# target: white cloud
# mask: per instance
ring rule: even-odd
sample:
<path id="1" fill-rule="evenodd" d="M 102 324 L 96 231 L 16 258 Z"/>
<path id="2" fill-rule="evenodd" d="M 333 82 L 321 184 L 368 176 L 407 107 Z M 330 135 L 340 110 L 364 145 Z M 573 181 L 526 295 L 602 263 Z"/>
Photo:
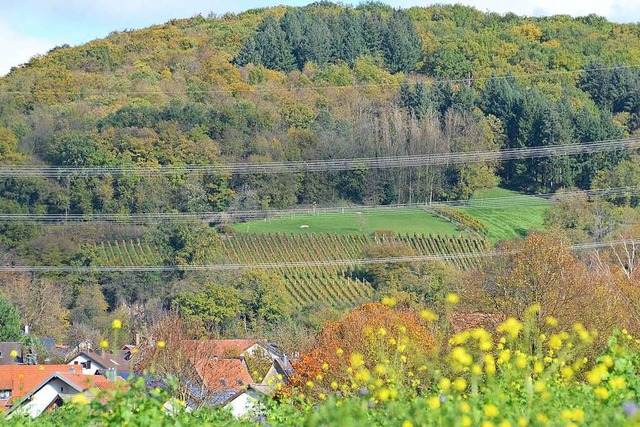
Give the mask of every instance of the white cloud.
<path id="1" fill-rule="evenodd" d="M 14 30 L 4 22 L 0 21 L 0 40 L 3 40 L 0 44 L 0 76 L 4 75 L 10 71 L 11 67 L 28 62 L 34 55 L 44 53 L 56 45 L 54 41 L 25 36 Z"/>

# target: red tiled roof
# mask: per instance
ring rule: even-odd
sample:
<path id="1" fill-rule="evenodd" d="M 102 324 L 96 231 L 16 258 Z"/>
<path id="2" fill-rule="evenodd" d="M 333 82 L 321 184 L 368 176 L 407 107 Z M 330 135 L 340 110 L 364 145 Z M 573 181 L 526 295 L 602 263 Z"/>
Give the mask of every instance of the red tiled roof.
<path id="1" fill-rule="evenodd" d="M 11 398 L 7 401 L 0 401 L 0 411 L 6 410 L 13 402 L 27 394 L 34 388 L 39 385 L 52 374 L 60 372 L 75 375 L 75 367 L 68 365 L 6 365 L 0 367 L 0 389 L 11 390 Z M 71 373 L 70 369 L 74 370 L 73 374 Z"/>
<path id="2" fill-rule="evenodd" d="M 258 340 L 240 339 L 227 339 L 223 340 L 185 340 L 182 344 L 187 356 L 193 360 L 197 359 L 217 357 L 221 358 L 228 357 L 238 357 L 249 348 L 259 342 Z"/>
<path id="3" fill-rule="evenodd" d="M 244 361 L 240 359 L 202 359 L 195 362 L 195 367 L 198 374 L 202 379 L 209 392 L 216 390 L 235 390 L 239 391 L 253 382 L 253 380 Z"/>
<path id="4" fill-rule="evenodd" d="M 102 375 L 87 375 L 79 373 L 64 372 L 60 372 L 60 376 L 78 386 L 84 391 L 93 387 L 103 390 L 114 389 L 117 383 L 109 380 Z M 117 382 L 124 382 L 124 379 L 118 377 Z"/>

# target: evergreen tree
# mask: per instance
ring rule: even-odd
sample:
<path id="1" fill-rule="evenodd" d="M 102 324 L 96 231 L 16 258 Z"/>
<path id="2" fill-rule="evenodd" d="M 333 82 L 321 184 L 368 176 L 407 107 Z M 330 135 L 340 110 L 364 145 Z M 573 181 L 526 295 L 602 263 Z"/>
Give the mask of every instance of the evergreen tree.
<path id="1" fill-rule="evenodd" d="M 401 10 L 396 10 L 387 21 L 383 41 L 383 51 L 387 67 L 392 73 L 403 72 L 409 72 L 414 69 L 420 56 L 422 45 L 413 23 L 409 16 Z"/>
<path id="2" fill-rule="evenodd" d="M 235 57 L 233 62 L 237 65 L 242 66 L 249 64 L 262 64 L 262 60 L 256 48 L 256 43 L 254 37 L 247 38 L 247 40 L 236 57 Z"/>
<path id="3" fill-rule="evenodd" d="M 357 58 L 366 53 L 367 49 L 363 32 L 363 25 L 362 20 L 359 14 L 354 13 L 350 8 L 340 13 L 338 21 L 338 26 L 341 30 L 338 34 L 342 35 L 340 42 L 337 46 L 340 46 L 339 57 L 351 65 Z"/>
<path id="4" fill-rule="evenodd" d="M 0 342 L 11 342 L 20 341 L 22 336 L 20 315 L 17 309 L 0 294 Z"/>
<path id="5" fill-rule="evenodd" d="M 261 64 L 272 69 L 282 71 L 290 71 L 295 68 L 296 62 L 292 52 L 291 46 L 287 43 L 285 33 L 280 26 L 278 21 L 272 16 L 267 16 L 260 26 L 255 37 L 256 50 L 261 59 Z"/>
<path id="6" fill-rule="evenodd" d="M 321 66 L 327 64 L 331 59 L 333 50 L 331 32 L 327 23 L 326 19 L 319 15 L 315 15 L 305 30 L 305 39 L 303 43 L 303 55 L 304 63 L 311 61 Z"/>
<path id="7" fill-rule="evenodd" d="M 282 29 L 285 33 L 285 39 L 291 48 L 297 64 L 298 69 L 302 70 L 305 63 L 304 55 L 303 55 L 305 35 L 304 34 L 304 30 L 307 25 L 307 15 L 299 9 L 294 9 L 286 12 L 280 23 Z"/>

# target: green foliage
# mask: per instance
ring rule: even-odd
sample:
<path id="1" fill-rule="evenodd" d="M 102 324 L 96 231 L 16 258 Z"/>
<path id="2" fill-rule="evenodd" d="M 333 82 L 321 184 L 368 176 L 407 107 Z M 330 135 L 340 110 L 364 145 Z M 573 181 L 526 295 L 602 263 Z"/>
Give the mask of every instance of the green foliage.
<path id="1" fill-rule="evenodd" d="M 194 293 L 186 292 L 180 293 L 172 300 L 172 307 L 177 310 L 184 319 L 189 322 L 201 323 L 207 331 L 212 331 L 216 330 L 236 317 L 242 312 L 242 303 L 239 292 L 232 287 L 210 283 L 205 285 L 203 290 Z"/>
<path id="2" fill-rule="evenodd" d="M 421 53 L 421 40 L 410 17 L 402 10 L 395 10 L 385 20 L 377 10 L 344 8 L 334 13 L 310 6 L 300 9 L 288 10 L 279 21 L 271 15 L 265 17 L 254 36 L 247 39 L 233 62 L 241 66 L 249 64 L 260 65 L 279 71 L 291 71 L 295 65 L 301 71 L 309 61 L 322 67 L 326 64 L 343 61 L 352 66 L 359 57 L 366 55 L 383 56 L 387 67 L 391 73 L 408 72 L 414 69 Z"/>
<path id="3" fill-rule="evenodd" d="M 20 318 L 20 314 L 17 309 L 6 300 L 0 292 L 0 342 L 13 342 L 20 341 L 22 337 L 22 332 Z"/>

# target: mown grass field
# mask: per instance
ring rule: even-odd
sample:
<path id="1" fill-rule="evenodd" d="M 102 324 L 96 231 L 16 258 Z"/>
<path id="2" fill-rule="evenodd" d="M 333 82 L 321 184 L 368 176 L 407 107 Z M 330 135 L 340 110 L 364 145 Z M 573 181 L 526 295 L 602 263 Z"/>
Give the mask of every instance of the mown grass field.
<path id="1" fill-rule="evenodd" d="M 377 230 L 388 230 L 403 234 L 417 234 L 464 235 L 469 234 L 459 230 L 456 225 L 440 218 L 422 209 L 397 208 L 380 210 L 364 211 L 359 214 L 355 212 L 335 213 L 327 213 L 312 215 L 298 215 L 291 217 L 274 218 L 235 224 L 234 229 L 239 232 L 254 233 L 327 233 L 339 234 L 370 233 Z M 305 225 L 309 226 L 301 228 Z"/>
<path id="2" fill-rule="evenodd" d="M 477 192 L 470 201 L 468 207 L 462 207 L 458 209 L 474 217 L 487 226 L 489 230 L 488 237 L 489 241 L 493 243 L 499 241 L 524 236 L 531 229 L 542 229 L 544 225 L 544 215 L 551 202 L 547 200 L 533 196 L 525 196 L 516 192 L 500 188 L 494 188 Z M 496 203 L 496 198 L 506 198 L 500 203 Z"/>
<path id="3" fill-rule="evenodd" d="M 269 233 L 329 233 L 338 234 L 371 233 L 376 230 L 389 230 L 402 234 L 409 234 L 468 235 L 455 224 L 440 218 L 422 209 L 416 208 L 404 208 L 386 209 L 364 211 L 359 214 L 355 212 L 310 214 L 259 220 L 236 224 L 232 227 L 238 232 L 262 234 Z M 488 239 L 492 242 L 524 236 L 530 229 L 542 229 L 545 212 L 551 202 L 534 196 L 528 196 L 501 188 L 494 188 L 477 192 L 469 202 L 469 206 L 456 208 L 476 218 L 489 228 Z"/>

